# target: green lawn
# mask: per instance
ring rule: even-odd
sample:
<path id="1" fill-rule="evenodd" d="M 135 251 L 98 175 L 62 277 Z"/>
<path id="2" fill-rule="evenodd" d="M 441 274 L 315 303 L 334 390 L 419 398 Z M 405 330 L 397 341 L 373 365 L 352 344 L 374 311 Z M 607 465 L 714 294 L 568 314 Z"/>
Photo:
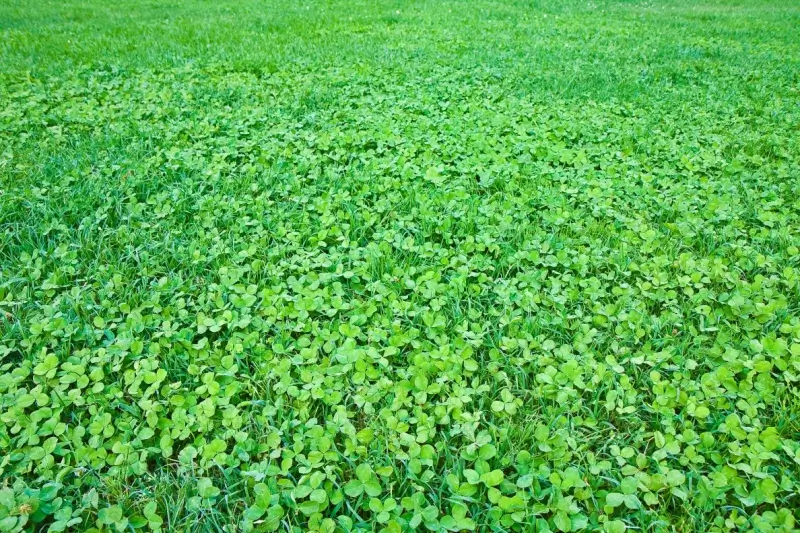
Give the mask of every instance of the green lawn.
<path id="1" fill-rule="evenodd" d="M 796 0 L 500 1 L 262 1 L 0 0 L 0 532 L 31 531 L 418 531 L 714 533 L 800 531 L 800 6 Z"/>

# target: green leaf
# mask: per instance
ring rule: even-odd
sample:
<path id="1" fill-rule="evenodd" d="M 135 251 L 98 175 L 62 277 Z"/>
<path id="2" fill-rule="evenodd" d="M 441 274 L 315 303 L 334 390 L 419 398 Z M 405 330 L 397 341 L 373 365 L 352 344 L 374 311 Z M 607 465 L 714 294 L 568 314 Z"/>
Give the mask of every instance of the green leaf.
<path id="1" fill-rule="evenodd" d="M 361 495 L 364 491 L 364 485 L 361 481 L 357 480 L 352 480 L 345 484 L 344 491 L 350 498 L 355 498 Z"/>
<path id="2" fill-rule="evenodd" d="M 356 476 L 361 482 L 365 483 L 369 481 L 372 477 L 373 473 L 369 465 L 361 463 L 356 469 Z"/>
<path id="3" fill-rule="evenodd" d="M 204 498 L 209 499 L 214 498 L 220 494 L 220 489 L 214 486 L 212 480 L 208 478 L 199 478 L 197 485 L 198 495 Z"/>
<path id="4" fill-rule="evenodd" d="M 326 491 L 322 489 L 316 489 L 310 494 L 309 499 L 322 505 L 328 501 L 328 496 Z"/>
<path id="5" fill-rule="evenodd" d="M 135 529 L 140 529 L 148 525 L 148 520 L 143 516 L 139 515 L 135 515 L 129 519 L 129 524 Z"/>
<path id="6" fill-rule="evenodd" d="M 618 507 L 624 503 L 625 497 L 622 493 L 611 492 L 606 495 L 606 501 L 605 505 L 611 507 Z"/>
<path id="7" fill-rule="evenodd" d="M 315 501 L 307 500 L 302 502 L 298 505 L 298 510 L 305 515 L 308 516 L 315 513 L 319 511 L 321 505 Z"/>
<path id="8" fill-rule="evenodd" d="M 504 477 L 504 473 L 500 470 L 494 470 L 484 474 L 480 476 L 480 480 L 488 486 L 492 487 L 498 485 L 503 482 Z"/>
<path id="9" fill-rule="evenodd" d="M 475 470 L 469 469 L 464 469 L 464 476 L 467 482 L 471 484 L 478 484 L 481 480 L 480 476 Z"/>
<path id="10" fill-rule="evenodd" d="M 558 530 L 563 532 L 567 532 L 571 531 L 572 527 L 572 523 L 567 513 L 563 511 L 556 512 L 554 519 L 554 524 Z"/>
<path id="11" fill-rule="evenodd" d="M 98 511 L 98 519 L 102 524 L 109 525 L 114 525 L 121 521 L 123 517 L 123 511 L 121 507 L 115 505 L 109 507 L 103 508 Z"/>
<path id="12" fill-rule="evenodd" d="M 527 488 L 531 486 L 533 481 L 533 476 L 530 474 L 525 474 L 527 475 L 520 476 L 517 481 L 516 485 L 520 488 Z"/>
<path id="13" fill-rule="evenodd" d="M 15 508 L 15 499 L 13 489 L 6 487 L 4 488 L 0 488 L 0 505 L 9 511 Z"/>
<path id="14" fill-rule="evenodd" d="M 282 507 L 278 505 L 274 505 L 268 509 L 267 516 L 264 520 L 263 524 L 265 528 L 269 531 L 273 531 L 277 529 L 280 525 L 282 519 L 285 513 Z"/>
<path id="15" fill-rule="evenodd" d="M 7 516 L 7 517 L 0 519 L 0 531 L 5 532 L 17 531 L 18 522 L 22 520 L 12 516 Z"/>
<path id="16" fill-rule="evenodd" d="M 259 519 L 266 511 L 266 509 L 257 505 L 249 506 L 245 511 L 243 515 L 245 519 L 252 521 Z"/>

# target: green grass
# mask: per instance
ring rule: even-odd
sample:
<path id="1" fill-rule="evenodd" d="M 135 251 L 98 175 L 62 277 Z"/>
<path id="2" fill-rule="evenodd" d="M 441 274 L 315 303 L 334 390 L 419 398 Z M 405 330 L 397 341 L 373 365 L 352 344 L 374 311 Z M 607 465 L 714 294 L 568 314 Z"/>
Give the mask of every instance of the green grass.
<path id="1" fill-rule="evenodd" d="M 0 531 L 409 531 L 798 532 L 800 488 L 800 5 L 795 1 L 555 2 L 489 1 L 296 2 L 272 1 L 33 1 L 0 3 Z"/>

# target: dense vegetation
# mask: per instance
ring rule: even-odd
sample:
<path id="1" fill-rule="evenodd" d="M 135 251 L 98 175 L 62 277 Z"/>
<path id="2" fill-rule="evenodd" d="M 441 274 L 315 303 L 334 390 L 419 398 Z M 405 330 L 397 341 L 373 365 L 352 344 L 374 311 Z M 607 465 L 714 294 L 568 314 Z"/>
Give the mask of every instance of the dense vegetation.
<path id="1" fill-rule="evenodd" d="M 800 7 L 793 1 L 359 1 L 103 2 L 0 2 L 0 531 L 236 531 L 797 532 L 800 503 Z"/>

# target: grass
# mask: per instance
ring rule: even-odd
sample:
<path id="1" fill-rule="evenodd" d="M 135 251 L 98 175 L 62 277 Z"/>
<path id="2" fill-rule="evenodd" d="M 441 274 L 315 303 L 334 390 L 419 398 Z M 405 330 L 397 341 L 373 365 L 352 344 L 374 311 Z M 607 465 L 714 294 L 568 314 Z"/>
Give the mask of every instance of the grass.
<path id="1" fill-rule="evenodd" d="M 48 2 L 0 3 L 0 459 L 0 531 L 512 531 L 795 532 L 800 504 L 800 39 L 800 7 L 793 1 L 601 2 L 444 1 L 340 2 Z"/>

